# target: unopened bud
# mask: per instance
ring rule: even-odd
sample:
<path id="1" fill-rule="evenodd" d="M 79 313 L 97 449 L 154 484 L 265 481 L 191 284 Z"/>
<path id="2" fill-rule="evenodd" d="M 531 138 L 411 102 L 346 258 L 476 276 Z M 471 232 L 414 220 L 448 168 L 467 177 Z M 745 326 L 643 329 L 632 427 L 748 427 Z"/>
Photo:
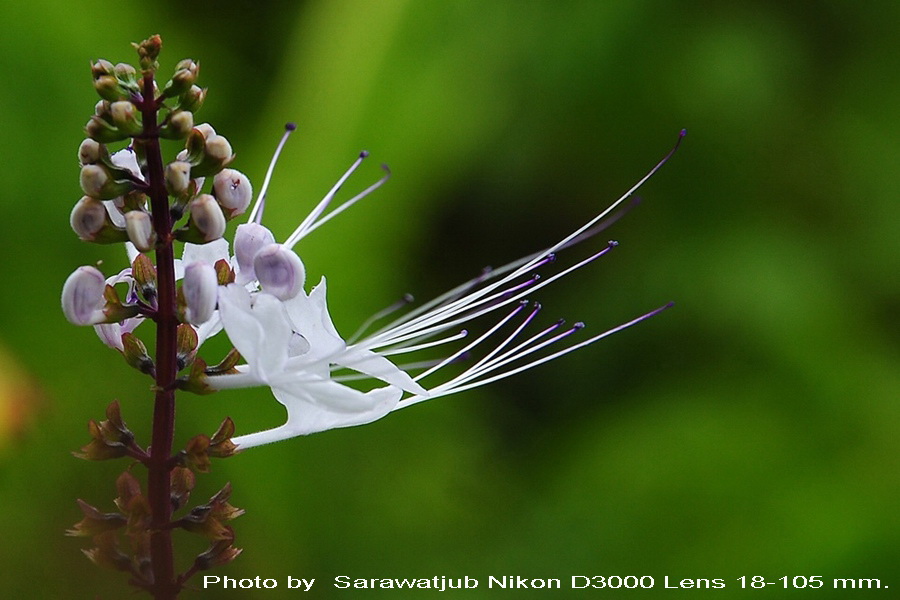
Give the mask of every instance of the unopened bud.
<path id="1" fill-rule="evenodd" d="M 192 85 L 181 97 L 179 106 L 184 110 L 195 112 L 201 108 L 206 96 L 207 90 L 196 85 Z"/>
<path id="2" fill-rule="evenodd" d="M 193 127 L 193 114 L 189 111 L 183 110 L 179 110 L 172 113 L 168 120 L 160 129 L 160 136 L 166 139 L 181 139 L 186 137 L 191 131 Z"/>
<path id="3" fill-rule="evenodd" d="M 300 258 L 293 252 L 281 244 L 270 244 L 258 252 L 254 259 L 254 271 L 263 291 L 270 293 L 282 301 L 294 298 L 302 289 L 305 279 L 305 268 Z"/>
<path id="4" fill-rule="evenodd" d="M 92 139 L 102 143 L 107 143 L 121 141 L 129 136 L 98 115 L 93 115 L 85 126 L 84 130 L 87 136 Z"/>
<path id="5" fill-rule="evenodd" d="M 248 178 L 237 170 L 226 168 L 215 175 L 213 186 L 216 198 L 222 207 L 227 219 L 230 219 L 245 212 L 252 198 L 252 187 Z"/>
<path id="6" fill-rule="evenodd" d="M 126 80 L 135 80 L 137 77 L 137 71 L 132 65 L 125 63 L 117 63 L 113 68 L 114 73 L 119 79 Z"/>
<path id="7" fill-rule="evenodd" d="M 155 369 L 154 362 L 150 356 L 144 343 L 136 336 L 130 332 L 122 334 L 123 355 L 128 364 L 143 373 L 154 375 Z"/>
<path id="8" fill-rule="evenodd" d="M 92 241 L 102 230 L 106 224 L 107 220 L 107 213 L 106 209 L 101 201 L 89 196 L 84 196 L 75 205 L 70 216 L 70 225 L 77 235 L 82 239 L 88 241 Z"/>
<path id="9" fill-rule="evenodd" d="M 252 222 L 239 225 L 236 230 L 234 238 L 234 250 L 238 265 L 239 271 L 236 278 L 237 283 L 244 285 L 256 279 L 254 268 L 254 259 L 256 255 L 262 248 L 275 243 L 274 235 L 266 227 Z"/>
<path id="10" fill-rule="evenodd" d="M 132 275 L 137 285 L 139 293 L 150 303 L 157 296 L 157 270 L 147 255 L 140 253 L 137 256 L 132 263 Z"/>
<path id="11" fill-rule="evenodd" d="M 190 175 L 191 165 L 187 162 L 178 160 L 168 164 L 165 169 L 165 174 L 166 188 L 170 195 L 179 196 L 185 193 L 188 189 L 191 179 Z"/>
<path id="12" fill-rule="evenodd" d="M 83 165 L 80 175 L 80 184 L 86 195 L 96 198 L 105 199 L 111 199 L 122 195 L 133 188 L 133 184 L 129 181 L 124 180 L 118 181 L 112 179 L 108 170 L 99 165 Z"/>
<path id="13" fill-rule="evenodd" d="M 123 91 L 117 79 L 114 75 L 102 75 L 94 79 L 94 86 L 98 94 L 104 99 L 111 101 L 115 101 L 119 100 L 124 96 Z"/>
<path id="14" fill-rule="evenodd" d="M 199 344 L 199 338 L 196 330 L 190 325 L 182 323 L 178 325 L 176 332 L 176 366 L 179 371 L 193 364 Z"/>
<path id="15" fill-rule="evenodd" d="M 142 126 L 137 114 L 134 104 L 126 100 L 113 102 L 110 106 L 110 110 L 113 121 L 118 129 L 131 135 L 136 135 L 142 131 Z"/>
<path id="16" fill-rule="evenodd" d="M 188 265 L 185 269 L 182 289 L 186 305 L 185 312 L 185 317 L 188 322 L 198 326 L 210 319 L 217 305 L 218 282 L 215 267 L 205 262 L 199 261 Z"/>
<path id="17" fill-rule="evenodd" d="M 91 325 L 103 322 L 106 318 L 103 311 L 105 303 L 104 294 L 106 287 L 106 281 L 102 273 L 94 267 L 88 266 L 78 267 L 67 279 L 63 288 L 61 300 L 62 309 L 67 320 L 76 325 Z"/>
<path id="18" fill-rule="evenodd" d="M 195 130 L 196 129 L 201 133 L 204 139 L 208 139 L 212 136 L 216 135 L 214 128 L 208 123 L 202 123 L 195 126 Z"/>
<path id="19" fill-rule="evenodd" d="M 223 136 L 215 135 L 207 138 L 206 149 L 207 156 L 223 164 L 231 160 L 233 155 L 231 146 L 227 139 Z"/>
<path id="20" fill-rule="evenodd" d="M 172 97 L 180 95 L 186 91 L 194 84 L 199 72 L 199 64 L 190 59 L 185 59 L 176 64 L 176 70 L 172 78 L 166 85 L 163 91 L 164 97 Z"/>
<path id="21" fill-rule="evenodd" d="M 156 234 L 153 228 L 151 217 L 148 213 L 140 210 L 133 210 L 125 213 L 126 229 L 129 239 L 139 251 L 144 252 L 150 251 L 155 248 L 156 238 Z"/>
<path id="22" fill-rule="evenodd" d="M 83 141 L 79 147 L 78 156 L 81 165 L 93 164 L 99 161 L 103 153 L 102 144 L 92 139 L 88 138 Z"/>
<path id="23" fill-rule="evenodd" d="M 179 240 L 202 244 L 221 238 L 225 231 L 226 221 L 221 209 L 213 197 L 208 194 L 201 194 L 189 204 L 190 220 L 186 229 L 179 230 Z"/>
<path id="24" fill-rule="evenodd" d="M 114 70 L 114 66 L 111 62 L 104 59 L 100 59 L 91 65 L 92 76 L 96 79 L 97 78 L 104 75 L 109 75 L 113 74 Z"/>

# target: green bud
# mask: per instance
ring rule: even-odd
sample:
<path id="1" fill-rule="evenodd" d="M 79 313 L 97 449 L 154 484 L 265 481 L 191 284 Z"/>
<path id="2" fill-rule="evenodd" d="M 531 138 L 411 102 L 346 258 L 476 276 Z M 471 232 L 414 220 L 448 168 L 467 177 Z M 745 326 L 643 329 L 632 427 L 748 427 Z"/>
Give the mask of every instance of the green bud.
<path id="1" fill-rule="evenodd" d="M 153 375 L 155 371 L 154 363 L 147 351 L 146 347 L 142 341 L 132 333 L 129 332 L 122 335 L 123 350 L 123 354 L 127 363 L 131 366 L 143 373 Z"/>
<path id="2" fill-rule="evenodd" d="M 158 67 L 157 59 L 161 49 L 162 41 L 160 35 L 154 35 L 149 38 L 139 43 L 132 43 L 133 47 L 137 50 L 140 61 L 141 70 L 147 73 L 152 73 L 156 71 Z"/>
<path id="3" fill-rule="evenodd" d="M 105 143 L 109 143 L 123 140 L 129 137 L 128 134 L 123 132 L 101 117 L 94 114 L 85 126 L 84 130 L 88 137 L 98 142 Z"/>
<path id="4" fill-rule="evenodd" d="M 111 101 L 116 101 L 121 99 L 126 96 L 116 77 L 112 75 L 102 75 L 94 80 L 94 86 L 98 94 L 104 99 Z"/>
<path id="5" fill-rule="evenodd" d="M 165 86 L 162 93 L 163 97 L 174 97 L 179 96 L 189 90 L 195 82 L 199 72 L 199 64 L 191 59 L 184 59 L 177 64 L 175 73 L 172 78 Z"/>
<path id="6" fill-rule="evenodd" d="M 203 149 L 198 158 L 191 161 L 192 165 L 192 177 L 196 177 L 212 175 L 216 174 L 233 161 L 234 157 L 231 145 L 225 137 L 220 135 L 212 134 L 204 140 Z M 196 127 L 194 131 L 198 131 Z M 189 154 L 191 150 L 189 147 Z"/>
<path id="7" fill-rule="evenodd" d="M 113 67 L 113 71 L 117 78 L 125 82 L 135 82 L 137 79 L 137 71 L 132 65 L 125 63 L 118 63 Z"/>
<path id="8" fill-rule="evenodd" d="M 137 255 L 132 264 L 132 274 L 136 282 L 138 291 L 145 300 L 150 301 L 157 296 L 157 270 L 147 255 L 142 253 Z"/>
<path id="9" fill-rule="evenodd" d="M 178 325 L 176 338 L 177 340 L 177 358 L 176 356 L 177 366 L 179 371 L 192 365 L 196 357 L 196 353 L 199 345 L 199 339 L 196 330 L 190 325 L 182 323 Z"/>

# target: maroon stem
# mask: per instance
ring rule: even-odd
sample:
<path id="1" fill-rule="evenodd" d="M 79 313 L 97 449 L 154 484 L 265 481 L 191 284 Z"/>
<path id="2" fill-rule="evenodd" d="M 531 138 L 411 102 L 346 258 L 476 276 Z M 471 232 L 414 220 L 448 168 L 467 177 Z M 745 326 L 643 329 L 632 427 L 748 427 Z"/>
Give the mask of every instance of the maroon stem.
<path id="1" fill-rule="evenodd" d="M 177 328 L 175 274 L 172 241 L 172 224 L 164 176 L 164 167 L 160 149 L 157 119 L 158 108 L 154 96 L 153 75 L 145 74 L 143 80 L 143 98 L 138 105 L 142 113 L 143 130 L 142 143 L 146 152 L 149 192 L 154 230 L 158 238 L 156 249 L 157 287 L 157 309 L 154 319 L 157 325 L 156 356 L 156 389 L 152 430 L 152 443 L 148 462 L 148 499 L 151 510 L 151 526 L 150 551 L 153 580 L 150 590 L 156 600 L 171 600 L 177 598 L 180 587 L 175 578 L 170 522 L 172 514 L 170 469 L 175 419 L 175 382 L 177 375 Z"/>

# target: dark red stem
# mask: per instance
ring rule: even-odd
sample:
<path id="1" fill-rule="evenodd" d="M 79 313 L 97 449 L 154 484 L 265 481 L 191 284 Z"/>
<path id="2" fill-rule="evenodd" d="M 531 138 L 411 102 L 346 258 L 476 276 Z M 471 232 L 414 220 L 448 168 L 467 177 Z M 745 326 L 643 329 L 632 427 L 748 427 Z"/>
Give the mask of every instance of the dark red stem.
<path id="1" fill-rule="evenodd" d="M 142 113 L 143 133 L 141 142 L 145 150 L 148 172 L 148 187 L 154 228 L 158 238 L 156 250 L 157 285 L 157 309 L 154 317 L 157 327 L 156 354 L 156 390 L 152 430 L 152 443 L 147 463 L 148 471 L 148 498 L 152 514 L 150 548 L 153 579 L 150 590 L 156 600 L 171 600 L 176 598 L 181 587 L 175 576 L 170 522 L 172 514 L 170 469 L 175 419 L 175 394 L 174 385 L 177 375 L 177 328 L 175 274 L 172 241 L 172 224 L 164 176 L 164 167 L 160 148 L 157 119 L 158 106 L 154 97 L 153 75 L 145 74 L 143 80 L 143 99 L 138 105 Z"/>

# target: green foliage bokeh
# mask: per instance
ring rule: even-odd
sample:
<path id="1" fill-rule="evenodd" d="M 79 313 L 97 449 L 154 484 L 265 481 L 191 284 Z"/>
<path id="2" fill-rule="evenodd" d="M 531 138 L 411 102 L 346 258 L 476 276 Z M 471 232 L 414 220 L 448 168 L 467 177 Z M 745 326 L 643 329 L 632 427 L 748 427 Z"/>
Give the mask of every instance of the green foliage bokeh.
<path id="1" fill-rule="evenodd" d="M 388 186 L 299 245 L 311 282 L 328 275 L 331 314 L 343 334 L 406 291 L 424 300 L 480 271 L 548 245 L 595 214 L 632 185 L 666 152 L 683 126 L 691 132 L 674 160 L 641 190 L 642 204 L 607 233 L 622 245 L 598 263 L 565 279 L 542 297 L 549 321 L 563 315 L 598 332 L 674 299 L 676 308 L 583 351 L 497 385 L 404 410 L 374 424 L 296 439 L 216 463 L 197 488 L 197 500 L 231 480 L 234 504 L 248 511 L 234 524 L 243 556 L 216 574 L 238 577 L 317 577 L 316 598 L 352 597 L 329 584 L 335 574 L 364 577 L 637 575 L 726 578 L 729 588 L 709 592 L 717 598 L 740 597 L 736 576 L 877 577 L 899 589 L 900 389 L 898 310 L 900 99 L 896 2 L 801 2 L 382 2 L 158 3 L 151 12 L 135 3 L 41 0 L 0 6 L 6 29 L 0 47 L 4 219 L 0 225 L 4 283 L 0 291 L 0 345 L 41 395 L 28 424 L 0 441 L 0 589 L 6 598 L 124 597 L 122 577 L 93 568 L 62 532 L 79 518 L 76 496 L 109 510 L 121 464 L 80 462 L 69 455 L 86 442 L 85 423 L 117 397 L 132 428 L 146 438 L 151 396 L 146 381 L 84 329 L 68 326 L 57 305 L 63 280 L 77 266 L 102 261 L 108 275 L 125 266 L 120 249 L 82 244 L 68 228 L 67 216 L 79 194 L 75 152 L 95 100 L 87 70 L 91 59 L 134 62 L 129 43 L 159 32 L 164 37 L 163 73 L 183 57 L 199 59 L 209 95 L 197 121 L 209 121 L 234 144 L 238 167 L 258 186 L 284 122 L 298 123 L 270 190 L 265 222 L 283 239 L 364 147 L 374 157 L 347 186 L 358 190 L 379 176 L 378 162 L 388 162 L 394 175 Z M 180 398 L 177 444 L 232 415 L 241 433 L 276 425 L 283 413 L 265 389 Z M 197 591 L 184 597 L 292 598 L 281 591 Z M 822 589 L 815 598 L 845 598 L 843 591 Z M 655 589 L 640 596 L 666 598 L 677 591 Z M 370 597 L 405 597 L 402 592 L 375 592 Z M 503 593 L 479 588 L 470 599 Z M 781 597 L 771 588 L 753 597 Z"/>

